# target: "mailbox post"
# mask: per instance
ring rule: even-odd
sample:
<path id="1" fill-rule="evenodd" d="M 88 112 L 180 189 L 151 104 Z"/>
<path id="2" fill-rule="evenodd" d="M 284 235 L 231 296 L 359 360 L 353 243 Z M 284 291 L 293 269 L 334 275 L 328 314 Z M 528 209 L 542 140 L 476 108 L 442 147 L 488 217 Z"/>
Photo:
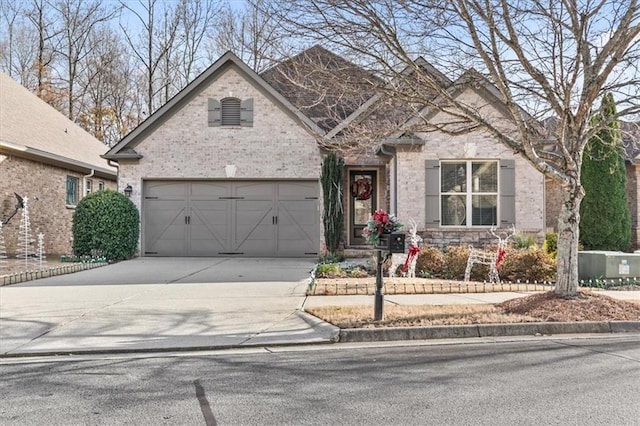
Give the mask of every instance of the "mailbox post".
<path id="1" fill-rule="evenodd" d="M 382 234 L 380 237 L 379 244 L 375 247 L 377 251 L 376 288 L 374 298 L 374 321 L 381 321 L 383 317 L 384 289 L 383 282 L 382 265 L 384 261 L 382 253 L 384 251 L 392 254 L 395 253 L 405 253 L 405 234 L 398 232 L 393 232 L 389 234 Z"/>

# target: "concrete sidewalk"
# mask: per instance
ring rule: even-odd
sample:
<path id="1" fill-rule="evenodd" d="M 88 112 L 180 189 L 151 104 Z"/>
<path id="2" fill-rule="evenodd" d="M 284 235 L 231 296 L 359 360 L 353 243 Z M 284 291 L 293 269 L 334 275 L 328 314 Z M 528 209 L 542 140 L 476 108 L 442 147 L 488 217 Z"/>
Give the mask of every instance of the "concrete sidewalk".
<path id="1" fill-rule="evenodd" d="M 477 326 L 472 331 L 443 327 L 434 335 L 436 329 L 404 331 L 363 331 L 348 333 L 302 312 L 304 308 L 323 306 L 374 305 L 374 296 L 305 296 L 310 272 L 314 266 L 314 259 L 140 258 L 95 269 L 0 288 L 0 357 L 61 354 L 163 351 L 323 343 L 342 341 L 392 340 L 443 337 L 465 337 L 482 333 Z M 430 295 L 387 295 L 384 304 L 449 304 L 494 303 L 528 294 L 524 293 L 493 293 Z M 640 292 L 616 292 L 602 292 L 616 298 L 640 299 Z M 503 325 L 517 333 L 536 334 L 531 330 L 516 330 L 513 325 Z M 594 332 L 612 331 L 610 326 L 603 328 L 601 324 Z"/>

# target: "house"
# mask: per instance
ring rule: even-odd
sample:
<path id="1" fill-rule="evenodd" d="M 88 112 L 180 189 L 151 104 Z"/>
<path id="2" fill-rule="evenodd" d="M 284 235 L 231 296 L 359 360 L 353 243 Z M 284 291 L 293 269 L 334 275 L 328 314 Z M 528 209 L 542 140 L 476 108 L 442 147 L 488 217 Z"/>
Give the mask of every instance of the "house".
<path id="1" fill-rule="evenodd" d="M 84 195 L 103 189 L 116 189 L 117 170 L 99 156 L 107 150 L 106 146 L 5 74 L 0 73 L 0 217 L 5 223 L 14 213 L 19 202 L 15 194 L 29 199 L 29 218 L 34 240 L 39 232 L 44 234 L 44 250 L 46 254 L 72 254 L 72 218 L 75 206 Z M 11 255 L 18 253 L 18 235 L 21 212 L 19 211 L 4 227 L 6 250 Z"/>
<path id="2" fill-rule="evenodd" d="M 319 182 L 323 155 L 331 148 L 351 146 L 354 123 L 379 122 L 381 116 L 410 124 L 411 113 L 375 94 L 376 77 L 320 47 L 316 46 L 258 76 L 231 52 L 224 55 L 102 157 L 119 163 L 119 190 L 131 185 L 133 202 L 141 209 L 141 256 L 317 256 L 322 251 L 322 202 Z M 427 244 L 437 245 L 477 243 L 487 238 L 490 226 L 510 226 L 542 236 L 545 228 L 544 179 L 531 165 L 489 135 L 478 131 L 454 136 L 431 132 L 408 132 L 399 126 L 396 132 L 374 143 L 375 149 L 341 151 L 346 159 L 344 249 L 353 250 L 367 248 L 361 233 L 372 212 L 381 208 L 397 214 L 402 221 L 415 220 Z M 459 85 L 454 96 L 469 96 L 497 117 L 504 116 L 499 101 L 489 88 Z M 352 81 L 354 90 L 348 93 L 331 89 L 331 78 Z M 424 112 L 434 120 L 441 120 L 440 112 Z M 291 70 L 305 79 L 294 82 Z M 435 74 L 439 71 L 425 63 L 425 67 Z M 444 82 L 450 82 L 444 75 L 436 74 Z"/>
<path id="3" fill-rule="evenodd" d="M 639 221 L 640 209 L 640 122 L 634 122 L 620 121 L 625 158 L 626 174 L 627 181 L 626 185 L 627 201 L 631 219 L 631 250 L 636 250 L 640 248 L 640 225 Z M 562 189 L 558 183 L 548 178 L 545 180 L 545 195 L 546 229 L 553 232 L 557 229 L 558 217 L 560 210 L 562 199 Z M 552 119 L 548 121 L 545 125 L 552 129 L 555 124 Z"/>

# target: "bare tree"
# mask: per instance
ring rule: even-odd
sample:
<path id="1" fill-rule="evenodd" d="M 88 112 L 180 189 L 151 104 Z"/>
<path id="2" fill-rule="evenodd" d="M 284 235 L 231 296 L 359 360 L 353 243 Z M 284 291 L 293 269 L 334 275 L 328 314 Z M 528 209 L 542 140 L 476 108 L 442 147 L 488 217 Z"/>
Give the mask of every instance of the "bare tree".
<path id="1" fill-rule="evenodd" d="M 358 54 L 363 65 L 370 65 L 387 83 L 378 89 L 388 97 L 415 107 L 416 118 L 412 125 L 414 131 L 437 131 L 455 134 L 483 130 L 526 159 L 538 170 L 561 185 L 564 192 L 558 223 L 558 267 L 556 293 L 568 296 L 576 294 L 578 281 L 579 208 L 584 192 L 580 182 L 580 171 L 584 149 L 590 137 L 609 122 L 596 125 L 591 119 L 599 99 L 606 93 L 613 93 L 619 106 L 618 117 L 639 112 L 640 84 L 640 7 L 636 0 L 551 1 L 525 0 L 514 2 L 503 0 L 348 0 L 337 2 L 330 0 L 301 0 L 290 2 L 277 0 L 278 15 L 294 34 L 300 34 Z M 490 91 L 504 103 L 507 120 L 496 120 L 485 105 L 457 96 L 462 85 L 473 85 Z M 448 84 L 440 79 L 438 73 L 426 72 L 416 59 L 419 54 L 458 78 Z M 539 120 L 553 116 L 559 121 L 552 135 L 545 135 Z M 447 120 L 435 123 L 428 120 L 425 112 L 435 110 L 446 112 Z"/>
<path id="2" fill-rule="evenodd" d="M 68 96 L 67 109 L 67 115 L 69 119 L 74 120 L 79 109 L 75 103 L 82 100 L 84 90 L 78 90 L 77 80 L 86 65 L 84 61 L 94 47 L 89 42 L 93 40 L 99 42 L 93 35 L 101 25 L 107 23 L 115 17 L 118 11 L 116 8 L 106 9 L 99 0 L 88 2 L 84 0 L 59 0 L 55 6 L 62 23 L 63 29 L 59 52 L 66 62 L 66 71 L 64 79 L 67 85 Z"/>
<path id="3" fill-rule="evenodd" d="M 211 60 L 229 50 L 233 52 L 254 70 L 259 73 L 265 70 L 281 57 L 292 51 L 293 40 L 283 29 L 282 23 L 284 18 L 273 12 L 269 0 L 250 0 L 247 9 L 235 9 L 229 6 L 223 8 L 217 25 L 215 29 L 215 34 L 210 43 L 209 49 L 211 54 Z"/>
<path id="4" fill-rule="evenodd" d="M 131 83 L 132 71 L 123 41 L 115 31 L 109 27 L 104 27 L 94 33 L 89 43 L 94 47 L 86 58 L 86 66 L 83 73 L 79 76 L 80 84 L 86 88 L 84 107 L 78 116 L 79 124 L 98 139 L 107 145 L 111 146 L 121 139 L 130 129 L 126 124 L 133 111 L 132 87 Z"/>
<path id="5" fill-rule="evenodd" d="M 7 71 L 8 75 L 13 76 L 14 72 L 14 43 L 16 22 L 22 13 L 21 7 L 8 0 L 2 0 L 0 3 L 0 14 L 3 20 L 6 24 L 6 41 L 3 45 L 2 52 L 4 67 L 3 68 Z"/>
<path id="6" fill-rule="evenodd" d="M 51 16 L 52 8 L 47 0 L 31 0 L 30 8 L 25 11 L 34 28 L 37 35 L 37 43 L 35 47 L 36 57 L 34 66 L 35 70 L 35 94 L 44 99 L 47 97 L 45 91 L 51 89 L 52 67 L 56 58 L 57 42 L 57 38 L 61 31 Z"/>
<path id="7" fill-rule="evenodd" d="M 204 43 L 213 31 L 211 29 L 214 25 L 214 20 L 221 12 L 221 7 L 214 2 L 209 0 L 192 0 L 184 3 L 180 11 L 181 28 L 179 36 L 182 47 L 177 59 L 177 70 L 180 76 L 179 88 L 183 87 L 193 79 L 202 71 L 204 55 L 203 41 Z"/>
<path id="8" fill-rule="evenodd" d="M 24 5 L 19 5 L 12 1 L 8 0 L 3 0 L 0 4 L 0 13 L 6 25 L 0 27 L 4 31 L 0 31 L 0 37 L 2 37 L 0 44 L 0 68 L 9 75 L 17 80 L 26 87 L 35 87 L 35 71 L 37 38 L 27 19 L 25 14 Z"/>
<path id="9" fill-rule="evenodd" d="M 126 23 L 121 22 L 120 26 L 127 42 L 132 51 L 134 56 L 141 64 L 145 72 L 146 113 L 151 114 L 156 108 L 156 96 L 162 89 L 166 89 L 170 83 L 163 81 L 160 71 L 168 56 L 174 47 L 174 43 L 179 23 L 179 13 L 175 13 L 168 5 L 157 0 L 138 0 L 138 7 L 132 6 L 130 2 L 121 0 L 122 7 L 133 15 L 136 21 L 135 27 L 140 26 L 141 30 L 137 33 L 128 27 Z"/>

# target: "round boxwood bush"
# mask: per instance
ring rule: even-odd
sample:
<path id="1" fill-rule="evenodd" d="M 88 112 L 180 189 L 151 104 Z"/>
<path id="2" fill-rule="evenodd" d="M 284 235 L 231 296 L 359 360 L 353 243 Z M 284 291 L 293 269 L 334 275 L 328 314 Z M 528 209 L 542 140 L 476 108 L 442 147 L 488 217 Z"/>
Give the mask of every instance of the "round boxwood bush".
<path id="1" fill-rule="evenodd" d="M 136 251 L 139 233 L 139 213 L 133 202 L 123 194 L 110 190 L 105 190 L 90 194 L 82 199 L 76 207 L 73 217 L 72 231 L 73 235 L 73 248 L 75 256 L 100 256 L 112 261 L 127 259 L 133 257 Z"/>

